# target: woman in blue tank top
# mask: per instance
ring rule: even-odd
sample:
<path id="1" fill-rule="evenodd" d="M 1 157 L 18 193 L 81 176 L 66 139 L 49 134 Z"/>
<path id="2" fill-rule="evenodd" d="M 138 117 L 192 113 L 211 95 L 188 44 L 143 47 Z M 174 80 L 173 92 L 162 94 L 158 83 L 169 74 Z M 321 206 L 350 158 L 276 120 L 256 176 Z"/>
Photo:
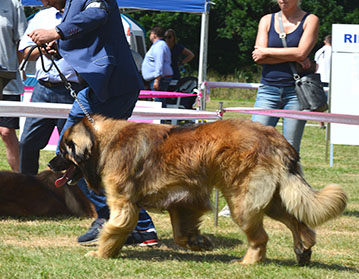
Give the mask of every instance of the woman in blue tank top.
<path id="1" fill-rule="evenodd" d="M 318 38 L 319 20 L 317 16 L 305 12 L 299 6 L 300 0 L 276 0 L 282 12 L 282 19 L 288 47 L 284 49 L 281 39 L 279 38 L 280 30 L 278 18 L 278 14 L 269 14 L 262 17 L 259 24 L 255 47 L 252 56 L 255 62 L 263 65 L 261 81 L 261 85 L 257 93 L 257 97 L 255 105 L 256 108 L 296 110 L 300 110 L 299 102 L 295 90 L 295 85 L 292 72 L 288 62 L 297 62 L 305 70 L 311 67 L 308 55 L 313 48 Z M 283 119 L 283 135 L 294 148 L 299 152 L 301 139 L 306 121 L 287 118 Z M 265 125 L 275 126 L 280 118 L 258 115 L 253 115 L 252 120 L 259 122 Z"/>

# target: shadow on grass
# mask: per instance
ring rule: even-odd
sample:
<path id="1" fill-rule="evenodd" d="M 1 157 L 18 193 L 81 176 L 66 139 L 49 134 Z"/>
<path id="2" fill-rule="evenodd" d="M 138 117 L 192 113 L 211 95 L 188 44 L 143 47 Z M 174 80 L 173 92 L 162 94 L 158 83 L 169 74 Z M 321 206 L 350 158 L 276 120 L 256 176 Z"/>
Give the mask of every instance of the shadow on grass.
<path id="1" fill-rule="evenodd" d="M 225 254 L 219 251 L 201 252 L 195 252 L 179 248 L 170 238 L 165 240 L 161 240 L 161 246 L 147 249 L 137 249 L 133 250 L 131 249 L 122 250 L 120 258 L 133 259 L 149 261 L 156 261 L 161 262 L 173 260 L 187 262 L 185 261 L 203 262 L 212 263 L 217 262 L 227 264 L 239 264 L 239 263 L 232 263 L 241 259 L 239 257 Z M 334 264 L 327 264 L 316 261 L 312 261 L 306 268 L 338 271 L 355 273 L 355 274 L 359 273 L 359 269 L 351 267 Z M 267 259 L 260 265 L 267 265 L 272 264 L 280 266 L 295 267 L 293 266 L 299 267 L 296 260 Z M 234 246 L 242 242 L 234 239 L 232 239 L 236 244 L 231 245 Z M 221 247 L 215 246 L 215 250 Z"/>
<path id="2" fill-rule="evenodd" d="M 8 216 L 4 216 L 0 215 L 0 221 L 8 221 L 12 220 L 20 222 L 33 221 L 44 221 L 46 222 L 51 221 L 58 222 L 56 221 L 72 220 L 76 220 L 89 219 L 89 217 L 77 217 L 73 216 L 61 215 L 54 217 L 33 216 L 29 217 L 24 217 Z"/>
<path id="3" fill-rule="evenodd" d="M 343 212 L 343 214 L 344 216 L 355 217 L 359 218 L 359 211 L 347 211 L 347 210 Z"/>
<path id="4" fill-rule="evenodd" d="M 207 237 L 208 237 L 212 243 L 216 250 L 217 249 L 224 249 L 233 248 L 238 245 L 242 245 L 243 241 L 233 238 L 217 236 L 206 234 L 203 235 Z M 161 238 L 160 240 L 160 244 L 174 250 L 185 250 L 176 244 L 172 238 L 165 239 Z"/>
<path id="5" fill-rule="evenodd" d="M 346 271 L 350 272 L 357 273 L 359 272 L 358 268 L 349 267 L 336 264 L 327 264 L 316 261 L 312 261 L 306 268 L 317 269 L 333 270 L 338 271 Z M 294 260 L 283 260 L 271 259 L 267 259 L 264 264 L 274 264 L 282 266 L 298 266 L 296 261 Z"/>
<path id="6" fill-rule="evenodd" d="M 218 262 L 229 263 L 233 260 L 238 260 L 239 258 L 237 257 L 217 252 L 195 252 L 179 248 L 175 249 L 177 250 L 163 248 L 163 246 L 157 248 L 145 249 L 137 250 L 122 250 L 120 258 L 132 259 L 150 261 L 164 262 L 173 260 L 186 262 L 190 261 L 201 262 Z"/>

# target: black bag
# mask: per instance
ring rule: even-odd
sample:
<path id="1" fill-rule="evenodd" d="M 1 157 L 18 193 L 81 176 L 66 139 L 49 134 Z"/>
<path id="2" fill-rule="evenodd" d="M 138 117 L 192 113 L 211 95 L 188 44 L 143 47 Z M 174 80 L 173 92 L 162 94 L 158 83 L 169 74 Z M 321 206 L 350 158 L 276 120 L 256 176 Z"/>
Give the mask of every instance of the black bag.
<path id="1" fill-rule="evenodd" d="M 176 92 L 189 93 L 195 93 L 195 89 L 198 88 L 198 80 L 196 77 L 188 76 L 190 77 L 185 77 L 180 79 L 174 87 L 169 89 L 168 91 Z M 191 109 L 193 109 L 193 105 L 195 104 L 197 97 L 198 96 L 195 96 L 191 97 L 182 97 L 180 101 L 180 108 Z M 178 98 L 167 98 L 166 103 L 169 104 L 176 104 Z"/>
<path id="2" fill-rule="evenodd" d="M 326 111 L 328 109 L 327 98 L 326 94 L 325 94 L 319 74 L 309 74 L 300 78 L 295 67 L 293 63 L 289 62 L 290 68 L 293 73 L 293 77 L 295 81 L 295 88 L 298 99 L 302 110 L 306 110 L 320 112 Z M 283 47 L 287 47 L 286 38 L 286 34 L 285 34 L 280 11 L 278 14 L 279 24 L 281 32 L 279 35 L 283 45 Z"/>
<path id="3" fill-rule="evenodd" d="M 322 85 L 319 74 L 310 74 L 300 78 L 296 80 L 295 84 L 295 88 L 300 105 L 302 110 L 306 110 L 319 112 L 323 112 L 328 109 L 327 98 Z"/>

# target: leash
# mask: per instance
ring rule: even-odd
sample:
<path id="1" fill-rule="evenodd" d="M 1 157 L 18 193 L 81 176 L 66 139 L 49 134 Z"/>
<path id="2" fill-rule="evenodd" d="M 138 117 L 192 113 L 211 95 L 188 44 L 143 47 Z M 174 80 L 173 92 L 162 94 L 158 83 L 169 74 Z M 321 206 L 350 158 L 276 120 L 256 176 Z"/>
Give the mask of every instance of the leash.
<path id="1" fill-rule="evenodd" d="M 61 80 L 64 84 L 65 88 L 70 91 L 70 95 L 75 99 L 88 120 L 94 125 L 94 120 L 89 113 L 85 108 L 78 98 L 76 93 L 74 89 L 72 88 L 71 84 L 66 78 L 57 65 L 54 60 L 54 56 L 50 54 L 49 53 L 46 48 L 46 45 L 34 45 L 30 50 L 22 62 L 19 67 L 21 72 L 23 70 L 25 66 L 28 61 L 31 54 L 34 50 L 36 48 L 38 48 L 41 61 L 42 68 L 44 72 L 48 72 L 52 69 L 53 65 L 56 69 L 59 75 Z M 44 61 L 43 54 L 41 50 L 42 47 L 46 53 L 49 57 L 51 64 L 48 69 L 46 69 Z"/>

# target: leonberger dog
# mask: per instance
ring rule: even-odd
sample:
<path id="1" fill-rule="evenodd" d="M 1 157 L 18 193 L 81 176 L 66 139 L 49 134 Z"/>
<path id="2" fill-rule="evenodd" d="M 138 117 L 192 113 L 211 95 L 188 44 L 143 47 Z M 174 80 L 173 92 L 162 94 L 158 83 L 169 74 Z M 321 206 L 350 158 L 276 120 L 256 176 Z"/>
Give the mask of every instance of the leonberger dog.
<path id="1" fill-rule="evenodd" d="M 96 212 L 93 206 L 78 187 L 66 185 L 60 188 L 55 187 L 55 181 L 63 175 L 62 173 L 55 173 L 49 170 L 45 170 L 36 175 L 27 175 L 15 172 L 7 171 L 0 171 L 0 216 L 11 217 L 50 217 L 65 216 L 88 217 L 92 217 L 96 216 Z"/>
<path id="2" fill-rule="evenodd" d="M 298 154 L 295 150 L 276 129 L 249 120 L 233 119 L 185 127 L 178 126 L 131 122 L 106 118 L 95 115 L 93 124 L 85 118 L 67 130 L 60 142 L 60 154 L 48 163 L 51 168 L 56 171 L 67 169 L 66 174 L 56 183 L 60 184 L 67 182 L 74 184 L 83 175 L 91 189 L 98 192 L 105 191 L 110 211 L 110 218 L 101 233 L 98 250 L 87 254 L 104 258 L 116 257 L 129 235 L 136 225 L 139 209 L 168 211 L 171 219 L 174 239 L 179 246 L 195 251 L 212 250 L 212 244 L 205 236 L 201 235 L 199 228 L 203 214 L 211 209 L 211 195 L 214 188 L 219 189 L 229 206 L 232 218 L 246 234 L 250 246 L 241 261 L 242 264 L 253 264 L 265 259 L 268 237 L 263 227 L 263 217 L 266 215 L 285 224 L 291 230 L 294 240 L 294 251 L 300 265 L 308 264 L 311 256 L 311 249 L 315 243 L 315 234 L 313 228 L 341 214 L 346 207 L 347 196 L 339 185 L 330 185 L 318 191 L 313 189 L 304 179 Z"/>

